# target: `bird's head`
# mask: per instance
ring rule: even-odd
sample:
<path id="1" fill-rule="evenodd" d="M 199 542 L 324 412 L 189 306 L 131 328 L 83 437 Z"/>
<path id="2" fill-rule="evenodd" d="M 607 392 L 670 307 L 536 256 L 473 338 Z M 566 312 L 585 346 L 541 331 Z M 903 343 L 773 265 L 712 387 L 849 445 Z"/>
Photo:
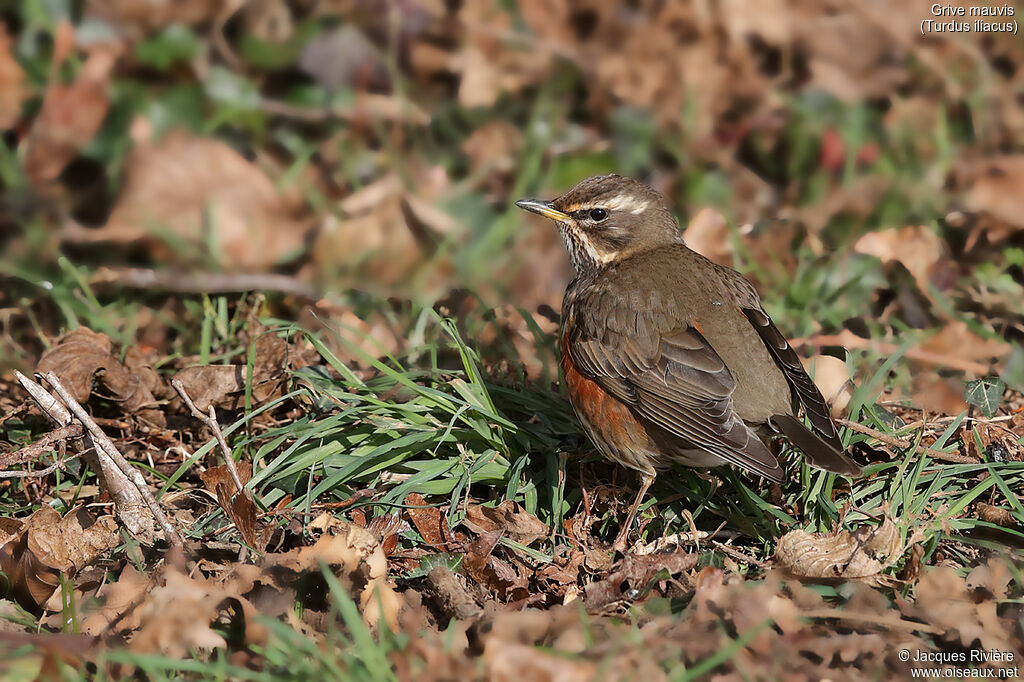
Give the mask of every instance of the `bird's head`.
<path id="1" fill-rule="evenodd" d="M 517 201 L 516 206 L 549 218 L 557 223 L 576 271 L 581 274 L 601 267 L 619 259 L 670 243 L 682 243 L 682 235 L 672 215 L 658 192 L 635 180 L 616 175 L 593 176 L 579 183 L 559 197 L 551 201 L 528 199 Z"/>

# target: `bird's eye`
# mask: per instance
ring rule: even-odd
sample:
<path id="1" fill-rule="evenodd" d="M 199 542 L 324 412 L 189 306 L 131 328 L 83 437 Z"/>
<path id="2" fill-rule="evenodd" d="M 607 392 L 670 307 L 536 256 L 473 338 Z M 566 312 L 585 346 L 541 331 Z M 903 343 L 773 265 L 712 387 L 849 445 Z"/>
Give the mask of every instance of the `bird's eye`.
<path id="1" fill-rule="evenodd" d="M 600 222 L 608 217 L 608 211 L 602 208 L 594 208 L 589 211 L 589 215 L 590 219 L 596 222 Z"/>

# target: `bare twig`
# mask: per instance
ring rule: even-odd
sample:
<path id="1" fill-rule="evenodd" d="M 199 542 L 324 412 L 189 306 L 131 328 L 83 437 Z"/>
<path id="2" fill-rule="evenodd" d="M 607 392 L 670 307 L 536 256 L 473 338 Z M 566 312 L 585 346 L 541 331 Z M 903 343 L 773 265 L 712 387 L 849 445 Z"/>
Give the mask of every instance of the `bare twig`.
<path id="1" fill-rule="evenodd" d="M 188 394 L 180 380 L 172 379 L 171 384 L 189 409 L 192 415 L 208 427 L 213 433 L 219 445 L 225 460 L 225 464 L 238 491 L 249 499 L 253 499 L 251 491 L 242 483 L 232 454 L 217 420 L 214 405 L 209 405 L 209 415 L 204 415 L 196 406 Z"/>
<path id="2" fill-rule="evenodd" d="M 141 493 L 132 482 L 103 451 L 92 446 L 92 440 L 88 433 L 84 432 L 81 425 L 75 424 L 81 438 L 89 442 L 91 447 L 83 451 L 82 443 L 72 440 L 72 446 L 95 472 L 104 488 L 108 491 L 115 502 L 118 518 L 135 537 L 147 544 L 151 544 L 152 526 L 152 516 Z M 61 428 L 72 424 L 73 417 L 66 407 L 41 385 L 30 379 L 19 372 L 15 372 L 16 377 L 42 411 Z"/>
<path id="3" fill-rule="evenodd" d="M 908 440 L 889 435 L 875 429 L 850 420 L 836 418 L 837 423 L 850 429 L 869 436 L 887 445 L 904 449 L 912 448 L 914 444 Z M 927 447 L 919 446 L 916 450 L 921 451 L 938 460 L 954 463 L 977 464 L 979 460 L 971 457 L 950 453 Z"/>
<path id="4" fill-rule="evenodd" d="M 718 541 L 712 539 L 712 543 L 715 548 L 732 557 L 747 564 L 751 564 L 763 570 L 767 568 L 769 564 L 746 554 L 735 548 Z"/>
<path id="5" fill-rule="evenodd" d="M 37 459 L 50 450 L 54 443 L 81 437 L 83 432 L 81 426 L 75 422 L 66 426 L 60 427 L 44 435 L 37 441 L 13 453 L 6 454 L 0 457 L 0 466 L 8 468 L 14 465 L 28 462 Z M 4 472 L 0 472 L 0 477 L 18 477 L 13 475 L 4 476 Z M 43 475 L 36 471 L 34 475 Z"/>
<path id="6" fill-rule="evenodd" d="M 72 415 L 59 401 L 40 385 L 20 372 L 16 370 L 15 377 L 44 413 L 49 418 L 59 427 L 66 426 L 72 422 Z"/>
<path id="7" fill-rule="evenodd" d="M 796 348 L 807 346 L 842 346 L 847 348 L 868 349 L 884 355 L 890 355 L 900 350 L 900 346 L 891 343 L 869 339 L 863 339 L 852 334 L 846 333 L 835 335 L 815 335 L 807 338 L 792 340 L 791 345 Z M 942 366 L 979 376 L 984 376 L 990 373 L 990 367 L 984 364 L 959 357 L 937 353 L 913 346 L 904 353 L 904 357 L 924 364 Z"/>
<path id="8" fill-rule="evenodd" d="M 29 403 L 26 401 L 14 409 L 3 415 L 0 419 L 0 427 L 9 420 L 16 416 L 20 415 L 28 409 Z"/>
<path id="9" fill-rule="evenodd" d="M 63 469 L 67 462 L 77 459 L 82 453 L 77 453 L 66 457 L 62 457 L 56 462 L 45 469 L 33 471 L 0 471 L 0 479 L 15 478 L 36 478 L 45 476 L 53 472 L 59 468 Z"/>
<path id="10" fill-rule="evenodd" d="M 179 273 L 165 272 L 143 268 L 116 268 L 103 267 L 89 281 L 93 284 L 113 284 L 137 289 L 166 291 L 182 293 L 223 293 L 253 291 L 269 291 L 309 298 L 317 298 L 317 293 L 314 288 L 292 276 L 272 273 L 215 273 L 193 272 L 183 276 Z"/>
<path id="11" fill-rule="evenodd" d="M 50 372 L 45 375 L 46 381 L 50 384 L 70 411 L 82 424 L 90 436 L 98 451 L 108 456 L 139 492 L 153 516 L 163 530 L 169 543 L 174 546 L 183 547 L 183 540 L 155 499 L 142 476 L 123 456 L 102 430 L 62 384 L 54 372 Z"/>

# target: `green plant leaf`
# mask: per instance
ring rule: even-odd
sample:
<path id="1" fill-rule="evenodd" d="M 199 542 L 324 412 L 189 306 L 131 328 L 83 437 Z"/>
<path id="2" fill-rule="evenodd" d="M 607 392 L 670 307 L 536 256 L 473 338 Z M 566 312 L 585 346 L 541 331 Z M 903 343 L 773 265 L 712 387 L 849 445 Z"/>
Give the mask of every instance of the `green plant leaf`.
<path id="1" fill-rule="evenodd" d="M 985 417 L 992 417 L 998 408 L 1000 400 L 1006 388 L 1005 382 L 996 377 L 988 377 L 972 381 L 966 383 L 965 397 L 966 401 L 980 410 Z"/>

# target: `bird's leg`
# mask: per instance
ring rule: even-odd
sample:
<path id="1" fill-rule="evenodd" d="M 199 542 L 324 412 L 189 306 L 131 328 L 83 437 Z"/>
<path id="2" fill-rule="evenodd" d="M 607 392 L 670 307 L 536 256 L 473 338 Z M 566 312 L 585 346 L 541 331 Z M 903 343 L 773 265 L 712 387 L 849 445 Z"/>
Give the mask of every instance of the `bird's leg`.
<path id="1" fill-rule="evenodd" d="M 613 545 L 613 551 L 620 551 L 624 552 L 627 546 L 627 537 L 640 505 L 649 488 L 652 484 L 655 478 L 655 474 L 651 473 L 640 473 L 640 487 L 636 497 L 629 511 L 626 521 L 621 527 L 620 531 Z"/>

